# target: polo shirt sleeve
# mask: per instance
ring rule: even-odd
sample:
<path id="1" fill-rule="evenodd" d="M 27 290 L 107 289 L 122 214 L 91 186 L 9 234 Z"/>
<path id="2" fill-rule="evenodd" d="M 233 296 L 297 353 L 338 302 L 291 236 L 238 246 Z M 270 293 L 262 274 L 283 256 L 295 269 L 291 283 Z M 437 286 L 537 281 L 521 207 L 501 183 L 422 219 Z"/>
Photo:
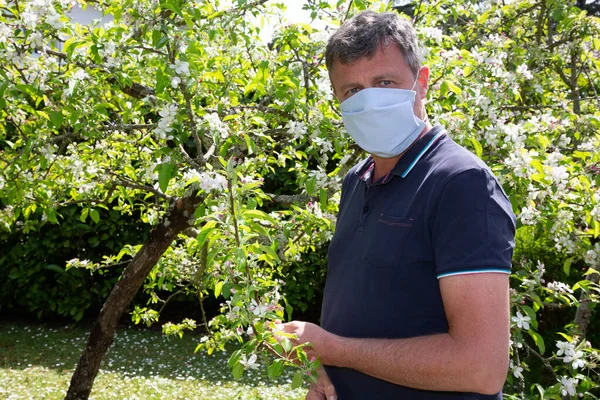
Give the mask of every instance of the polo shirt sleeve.
<path id="1" fill-rule="evenodd" d="M 474 168 L 462 172 L 450 178 L 444 186 L 438 198 L 437 208 L 431 227 L 431 238 L 434 251 L 437 279 L 455 275 L 493 272 L 510 274 L 512 255 L 515 244 L 514 240 L 516 223 L 511 204 L 495 177 L 486 168 Z"/>

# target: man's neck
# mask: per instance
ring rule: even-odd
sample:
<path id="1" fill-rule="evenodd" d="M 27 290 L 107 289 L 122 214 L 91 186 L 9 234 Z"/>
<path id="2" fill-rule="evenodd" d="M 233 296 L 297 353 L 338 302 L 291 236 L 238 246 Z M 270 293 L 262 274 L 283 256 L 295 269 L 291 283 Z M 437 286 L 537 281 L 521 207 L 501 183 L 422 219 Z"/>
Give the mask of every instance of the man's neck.
<path id="1" fill-rule="evenodd" d="M 415 141 L 403 152 L 399 155 L 395 157 L 391 158 L 382 158 L 376 155 L 371 154 L 375 164 L 373 175 L 372 182 L 376 182 L 383 177 L 389 174 L 403 155 L 423 136 L 430 130 L 432 129 L 432 125 L 428 122 L 426 126 Z"/>

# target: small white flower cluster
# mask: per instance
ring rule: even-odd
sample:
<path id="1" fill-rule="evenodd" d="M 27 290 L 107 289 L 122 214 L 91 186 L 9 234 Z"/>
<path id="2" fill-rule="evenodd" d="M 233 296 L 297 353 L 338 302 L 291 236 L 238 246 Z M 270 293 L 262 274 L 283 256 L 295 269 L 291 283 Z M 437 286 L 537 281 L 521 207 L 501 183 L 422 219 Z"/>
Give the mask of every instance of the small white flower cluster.
<path id="1" fill-rule="evenodd" d="M 562 293 L 573 293 L 573 291 L 569 285 L 562 282 L 559 282 L 555 281 L 550 283 L 547 286 L 547 288 L 555 292 Z"/>
<path id="2" fill-rule="evenodd" d="M 330 140 L 321 138 L 317 136 L 312 139 L 312 141 L 319 149 L 320 154 L 322 155 L 333 151 L 333 147 L 331 142 Z"/>
<path id="3" fill-rule="evenodd" d="M 212 174 L 208 173 L 201 173 L 199 176 L 199 183 L 201 189 L 208 193 L 213 190 L 220 191 L 224 190 L 227 184 L 226 178 L 221 175 L 217 173 Z"/>
<path id="4" fill-rule="evenodd" d="M 575 350 L 575 343 L 566 342 L 558 341 L 555 346 L 558 347 L 557 356 L 563 356 L 564 354 L 563 361 L 566 363 L 571 365 L 573 369 L 583 368 L 586 364 L 586 362 L 583 358 L 584 356 L 584 352 L 580 350 Z"/>
<path id="5" fill-rule="evenodd" d="M 427 38 L 432 39 L 439 43 L 441 43 L 443 36 L 443 32 L 441 29 L 434 27 L 420 27 L 419 32 Z"/>
<path id="6" fill-rule="evenodd" d="M 294 139 L 298 139 L 304 137 L 307 133 L 307 128 L 305 123 L 301 121 L 296 121 L 290 120 L 286 125 L 287 131 L 292 137 Z"/>
<path id="7" fill-rule="evenodd" d="M 518 217 L 524 225 L 535 225 L 537 221 L 537 220 L 541 214 L 539 210 L 538 210 L 533 206 L 530 205 L 521 209 L 521 212 Z"/>
<path id="8" fill-rule="evenodd" d="M 229 130 L 227 126 L 220 118 L 218 114 L 213 112 L 207 114 L 203 117 L 204 123 L 206 123 L 211 131 L 211 132 L 216 133 L 220 135 L 222 139 L 226 139 L 229 135 Z"/>
<path id="9" fill-rule="evenodd" d="M 584 260 L 586 263 L 592 267 L 596 267 L 597 268 L 600 263 L 600 243 L 596 243 L 593 248 L 587 251 L 584 255 Z"/>
<path id="10" fill-rule="evenodd" d="M 82 69 L 78 69 L 70 76 L 68 86 L 63 95 L 63 99 L 64 98 L 72 96 L 74 90 L 77 84 L 80 83 L 88 78 L 90 76 Z"/>
<path id="11" fill-rule="evenodd" d="M 528 68 L 529 67 L 525 64 L 521 64 L 523 65 L 518 66 L 516 72 L 523 77 L 528 80 L 533 78 L 533 75 Z"/>
<path id="12" fill-rule="evenodd" d="M 563 251 L 568 254 L 572 254 L 576 251 L 577 247 L 577 243 L 571 236 L 570 232 L 559 232 L 555 238 L 554 238 L 556 250 L 560 252 Z M 585 261 L 585 255 L 584 258 Z"/>
<path id="13" fill-rule="evenodd" d="M 5 22 L 0 22 L 0 41 L 4 43 L 5 42 L 11 37 L 13 33 L 11 27 L 4 23 Z"/>
<path id="14" fill-rule="evenodd" d="M 530 322 L 531 318 L 528 316 L 523 316 L 521 312 L 519 311 L 518 311 L 515 316 L 512 317 L 512 321 L 516 323 L 517 327 L 522 329 L 529 330 L 530 328 Z"/>
<path id="15" fill-rule="evenodd" d="M 600 221 L 600 193 L 594 193 L 593 198 L 595 205 L 591 212 L 591 216 L 593 220 Z"/>
<path id="16" fill-rule="evenodd" d="M 154 132 L 159 139 L 171 139 L 174 137 L 169 133 L 173 130 L 172 126 L 175 120 L 177 113 L 177 104 L 166 104 L 161 110 L 158 114 L 162 117 L 159 122 L 157 127 L 154 130 Z"/>
<path id="17" fill-rule="evenodd" d="M 81 260 L 78 258 L 74 258 L 68 261 L 67 262 L 66 267 L 67 269 L 72 268 L 92 268 L 95 264 L 93 263 L 89 260 Z"/>
<path id="18" fill-rule="evenodd" d="M 170 64 L 170 68 L 178 75 L 171 78 L 171 84 L 173 88 L 177 88 L 182 81 L 182 77 L 186 78 L 190 76 L 189 63 L 185 61 L 180 60 L 176 60 L 175 64 Z"/>
<path id="19" fill-rule="evenodd" d="M 535 168 L 531 165 L 531 161 L 538 156 L 537 151 L 521 148 L 511 153 L 511 155 L 505 160 L 505 164 L 511 168 L 514 172 L 514 175 L 518 177 L 525 178 L 532 174 L 536 172 Z"/>

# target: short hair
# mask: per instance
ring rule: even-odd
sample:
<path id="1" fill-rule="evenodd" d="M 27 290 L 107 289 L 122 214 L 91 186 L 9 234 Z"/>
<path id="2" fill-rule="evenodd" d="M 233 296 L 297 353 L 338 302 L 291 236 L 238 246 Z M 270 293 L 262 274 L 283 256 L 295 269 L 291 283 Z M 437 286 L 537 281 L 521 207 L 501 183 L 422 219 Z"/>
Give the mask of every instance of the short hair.
<path id="1" fill-rule="evenodd" d="M 403 55 L 406 62 L 416 77 L 423 61 L 423 57 L 413 25 L 407 20 L 402 18 L 395 12 L 378 13 L 371 11 L 364 11 L 345 21 L 339 29 L 329 38 L 325 54 L 326 66 L 330 74 L 333 63 L 337 61 L 343 64 L 350 64 L 363 57 L 372 58 L 379 45 L 396 44 Z"/>

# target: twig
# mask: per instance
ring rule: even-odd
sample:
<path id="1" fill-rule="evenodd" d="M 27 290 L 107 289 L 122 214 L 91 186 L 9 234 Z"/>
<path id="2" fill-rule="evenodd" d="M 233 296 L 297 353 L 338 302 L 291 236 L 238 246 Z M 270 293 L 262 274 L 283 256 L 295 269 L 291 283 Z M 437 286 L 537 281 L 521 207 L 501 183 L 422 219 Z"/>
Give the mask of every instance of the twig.
<path id="1" fill-rule="evenodd" d="M 556 373 L 551 365 L 547 359 L 545 358 L 538 352 L 530 346 L 524 340 L 522 343 L 528 350 L 532 354 L 541 361 L 546 369 L 551 373 L 555 380 L 558 380 L 558 377 Z"/>
<path id="2" fill-rule="evenodd" d="M 353 5 L 354 1 L 355 0 L 350 0 L 343 21 L 346 21 L 348 19 L 350 12 L 351 9 Z"/>
<path id="3" fill-rule="evenodd" d="M 181 288 L 177 291 L 168 296 L 166 300 L 163 301 L 163 305 L 161 307 L 158 311 L 159 316 L 160 315 L 169 302 L 177 295 L 178 295 L 188 288 L 193 284 L 191 282 Z"/>

